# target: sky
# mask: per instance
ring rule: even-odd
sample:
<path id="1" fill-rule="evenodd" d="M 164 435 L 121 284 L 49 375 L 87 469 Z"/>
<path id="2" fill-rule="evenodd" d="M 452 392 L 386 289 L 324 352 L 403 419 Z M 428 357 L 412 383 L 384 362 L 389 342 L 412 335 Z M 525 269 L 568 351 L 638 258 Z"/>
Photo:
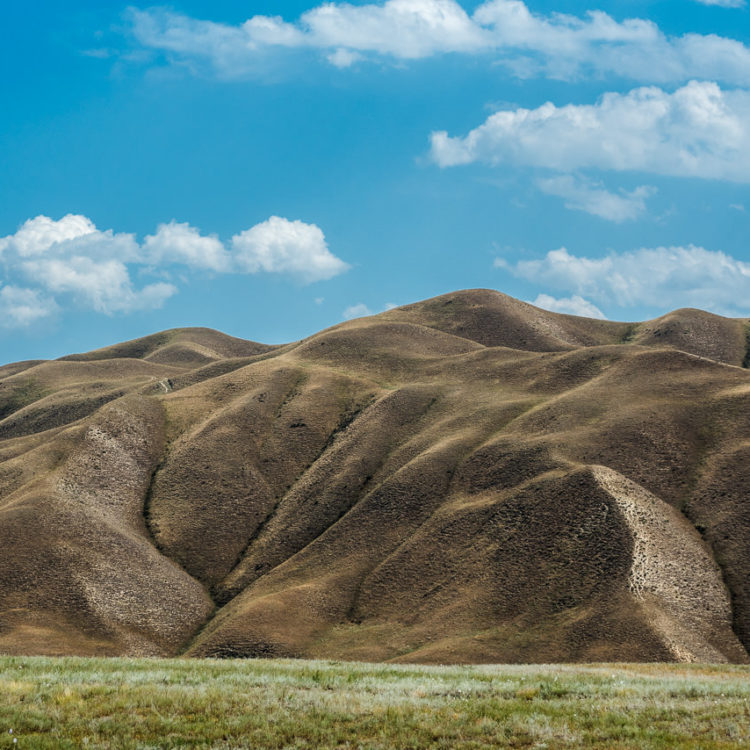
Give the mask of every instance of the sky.
<path id="1" fill-rule="evenodd" d="M 744 0 L 594 0 L 590 2 L 410 0 L 316 4 L 315 0 L 177 0 L 166 6 L 96 0 L 13 1 L 0 8 L 0 363 L 62 356 L 176 327 L 205 326 L 264 343 L 291 342 L 336 323 L 459 289 L 492 288 L 553 311 L 626 321 L 652 319 L 678 307 L 696 307 L 733 317 L 750 317 L 750 11 Z"/>

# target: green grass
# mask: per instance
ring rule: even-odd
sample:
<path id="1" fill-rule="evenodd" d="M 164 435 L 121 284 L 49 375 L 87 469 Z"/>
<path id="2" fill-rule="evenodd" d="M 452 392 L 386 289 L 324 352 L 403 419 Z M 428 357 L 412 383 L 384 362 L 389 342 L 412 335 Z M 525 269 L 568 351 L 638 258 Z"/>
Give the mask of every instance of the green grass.
<path id="1" fill-rule="evenodd" d="M 750 746 L 750 667 L 683 665 L 497 666 L 432 667 L 279 660 L 245 660 L 241 661 L 0 657 L 0 748 L 170 748 L 174 747 L 251 748 L 491 748 L 729 748 Z"/>

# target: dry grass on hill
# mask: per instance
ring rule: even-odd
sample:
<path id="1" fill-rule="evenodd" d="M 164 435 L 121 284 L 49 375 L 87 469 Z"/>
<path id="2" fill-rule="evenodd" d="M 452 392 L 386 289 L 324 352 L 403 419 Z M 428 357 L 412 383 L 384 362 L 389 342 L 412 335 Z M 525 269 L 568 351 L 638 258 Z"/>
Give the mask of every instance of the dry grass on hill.
<path id="1" fill-rule="evenodd" d="M 687 309 L 641 324 L 611 323 L 546 312 L 493 291 L 459 292 L 336 326 L 296 344 L 272 348 L 203 329 L 180 329 L 53 362 L 26 362 L 0 368 L 0 531 L 5 541 L 0 563 L 0 650 L 8 653 L 314 657 L 421 662 L 686 661 L 747 661 L 750 644 L 750 375 L 746 368 L 748 323 Z"/>

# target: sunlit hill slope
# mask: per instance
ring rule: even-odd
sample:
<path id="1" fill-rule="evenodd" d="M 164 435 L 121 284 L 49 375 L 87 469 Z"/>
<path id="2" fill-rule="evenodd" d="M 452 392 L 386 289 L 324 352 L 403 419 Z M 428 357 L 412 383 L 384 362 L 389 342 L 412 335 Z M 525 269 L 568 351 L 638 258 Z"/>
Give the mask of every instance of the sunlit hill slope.
<path id="1" fill-rule="evenodd" d="M 294 656 L 423 662 L 678 661 L 747 662 L 750 643 L 750 384 L 747 322 L 684 309 L 645 323 L 613 323 L 550 313 L 490 290 L 460 291 L 333 327 L 300 342 L 274 348 L 203 329 L 178 329 L 55 361 L 30 361 L 0 368 L 0 652 L 31 654 L 182 654 L 208 656 Z"/>

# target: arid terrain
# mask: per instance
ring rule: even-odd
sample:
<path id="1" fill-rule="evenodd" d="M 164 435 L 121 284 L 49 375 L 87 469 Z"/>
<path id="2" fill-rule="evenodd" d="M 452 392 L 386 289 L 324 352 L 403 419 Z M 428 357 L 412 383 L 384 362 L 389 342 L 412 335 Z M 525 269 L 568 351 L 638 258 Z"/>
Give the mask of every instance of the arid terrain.
<path id="1" fill-rule="evenodd" d="M 696 310 L 680 310 L 645 323 L 615 323 L 550 313 L 491 290 L 461 291 L 339 325 L 296 343 L 272 348 L 205 329 L 178 329 L 60 360 L 23 362 L 0 367 L 0 648 L 5 654 L 261 656 L 416 662 L 748 661 L 750 634 L 750 325 Z"/>

